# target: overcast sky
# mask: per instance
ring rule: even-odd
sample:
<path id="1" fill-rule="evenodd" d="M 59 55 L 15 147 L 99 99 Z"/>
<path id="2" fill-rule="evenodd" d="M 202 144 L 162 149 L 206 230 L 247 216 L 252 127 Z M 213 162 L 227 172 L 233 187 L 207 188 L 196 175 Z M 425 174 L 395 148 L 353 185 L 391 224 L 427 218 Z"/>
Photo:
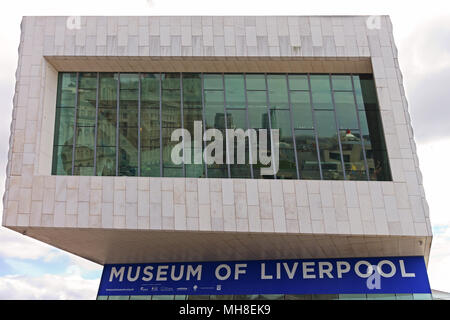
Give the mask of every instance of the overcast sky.
<path id="1" fill-rule="evenodd" d="M 415 135 L 427 199 L 429 204 L 434 235 L 429 266 L 431 288 L 450 292 L 450 216 L 448 200 L 450 173 L 447 167 L 450 156 L 450 4 L 446 1 L 394 1 L 390 0 L 364 1 L 326 1 L 316 0 L 312 1 L 260 0 L 255 1 L 235 0 L 220 1 L 208 0 L 130 0 L 126 1 L 112 0 L 85 0 L 69 1 L 47 0 L 15 0 L 3 5 L 0 15 L 0 105 L 2 116 L 0 120 L 0 194 L 3 194 L 6 166 L 17 61 L 17 51 L 20 34 L 20 23 L 22 15 L 241 15 L 351 15 L 355 14 L 374 15 L 386 14 L 391 16 L 394 28 L 394 37 L 399 50 L 399 59 Z M 101 272 L 100 266 L 4 228 L 0 226 L 0 299 L 95 299 Z"/>

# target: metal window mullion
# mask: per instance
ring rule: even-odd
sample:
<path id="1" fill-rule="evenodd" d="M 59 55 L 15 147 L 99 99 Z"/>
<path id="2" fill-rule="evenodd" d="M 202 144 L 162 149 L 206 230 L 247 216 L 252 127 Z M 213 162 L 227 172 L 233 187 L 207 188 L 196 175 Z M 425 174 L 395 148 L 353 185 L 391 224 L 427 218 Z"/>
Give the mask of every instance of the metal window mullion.
<path id="1" fill-rule="evenodd" d="M 313 100 L 311 83 L 310 74 L 308 73 L 307 75 L 309 91 L 310 99 L 310 103 L 313 121 L 315 139 L 316 143 L 316 149 L 318 160 L 319 167 L 320 179 L 323 180 L 323 174 L 321 164 L 321 160 L 319 148 L 320 148 L 319 144 L 318 133 L 317 118 L 316 120 L 314 104 Z"/>
<path id="2" fill-rule="evenodd" d="M 290 115 L 291 131 L 292 137 L 293 139 L 294 155 L 296 167 L 297 179 L 301 179 L 298 161 L 297 151 L 294 126 L 294 120 L 293 122 L 294 115 L 290 97 L 291 93 L 289 83 L 288 74 L 286 74 L 286 79 L 288 94 L 288 102 Z"/>
<path id="3" fill-rule="evenodd" d="M 160 177 L 163 177 L 163 139 L 162 134 L 163 136 L 162 125 L 162 73 L 159 73 L 159 118 L 160 146 Z"/>
<path id="4" fill-rule="evenodd" d="M 370 181 L 370 179 L 368 165 L 365 147 L 364 140 L 362 134 L 360 119 L 359 114 L 358 105 L 356 97 L 355 87 L 354 85 L 353 74 L 351 74 L 352 91 L 354 99 L 356 111 L 358 125 L 358 129 L 360 134 L 360 137 L 362 148 L 364 162 L 366 174 L 367 176 L 367 180 Z"/>
<path id="5" fill-rule="evenodd" d="M 96 91 L 96 112 L 95 116 L 94 141 L 94 175 L 97 175 L 96 169 L 97 163 L 97 153 L 98 125 L 98 119 L 99 99 L 99 72 L 97 72 Z"/>
<path id="6" fill-rule="evenodd" d="M 77 72 L 76 75 L 76 88 L 75 101 L 74 120 L 74 134 L 73 138 L 72 155 L 71 173 L 72 177 L 74 174 L 75 156 L 76 148 L 77 128 L 77 121 L 78 105 L 79 85 L 79 72 Z"/>
<path id="7" fill-rule="evenodd" d="M 183 99 L 183 87 L 182 74 L 181 72 L 179 73 L 180 77 L 180 97 L 181 123 L 181 127 L 183 134 L 182 143 L 183 147 L 183 151 L 182 174 L 183 177 L 186 177 L 185 158 L 186 151 L 185 146 L 184 126 L 184 114 L 183 110 L 184 106 Z"/>
<path id="8" fill-rule="evenodd" d="M 200 74 L 201 78 L 201 82 L 202 102 L 202 117 L 203 129 L 202 136 L 203 150 L 207 150 L 206 149 L 206 142 L 203 138 L 204 134 L 206 130 L 206 113 L 205 108 L 204 89 L 204 73 L 202 73 Z M 203 157 L 203 151 L 202 152 L 202 158 L 204 162 L 205 177 L 207 178 L 208 177 L 207 170 L 207 163 Z"/>
<path id="9" fill-rule="evenodd" d="M 246 73 L 243 74 L 244 78 L 244 84 L 245 104 L 245 109 L 246 119 L 247 129 L 249 133 L 248 139 L 249 143 L 249 161 L 250 167 L 251 179 L 254 179 L 253 167 L 253 163 L 252 158 L 253 160 L 252 149 L 252 145 L 253 143 L 251 139 L 251 133 L 250 129 L 254 129 L 250 127 L 249 119 L 248 100 L 247 94 L 246 79 Z"/>
<path id="10" fill-rule="evenodd" d="M 270 149 L 271 153 L 271 166 L 274 165 L 274 155 L 273 150 L 274 146 L 272 134 L 271 116 L 271 112 L 269 96 L 269 90 L 268 86 L 267 73 L 264 73 L 265 80 L 265 84 L 266 90 L 265 89 L 266 95 L 266 99 L 268 114 L 268 120 L 269 132 L 271 147 Z M 273 174 L 275 180 L 276 179 L 277 179 L 276 173 Z M 278 167 L 279 165 L 279 158 L 278 160 Z"/>
<path id="11" fill-rule="evenodd" d="M 231 171 L 229 157 L 230 154 L 229 149 L 227 135 L 227 125 L 228 127 L 227 114 L 226 100 L 225 91 L 225 86 L 224 73 L 222 73 L 222 78 L 223 88 L 222 93 L 223 91 L 224 105 L 224 116 L 225 126 L 224 124 L 225 130 L 225 138 L 226 152 L 225 156 L 227 168 L 228 178 L 231 178 Z"/>
<path id="12" fill-rule="evenodd" d="M 344 180 L 346 180 L 345 164 L 344 163 L 343 152 L 342 145 L 340 137 L 340 130 L 339 123 L 337 117 L 336 106 L 334 96 L 334 92 L 332 82 L 332 77 L 331 72 L 329 75 L 328 73 L 331 92 L 332 102 L 333 106 L 333 110 L 335 121 L 336 128 L 337 132 L 338 144 L 341 156 L 341 161 L 342 169 Z"/>
<path id="13" fill-rule="evenodd" d="M 120 105 L 120 73 L 121 72 L 117 73 L 117 79 L 116 106 L 116 176 L 120 175 L 119 174 L 119 129 Z"/>
<path id="14" fill-rule="evenodd" d="M 139 71 L 138 76 L 138 167 L 137 176 L 141 176 L 141 74 Z"/>

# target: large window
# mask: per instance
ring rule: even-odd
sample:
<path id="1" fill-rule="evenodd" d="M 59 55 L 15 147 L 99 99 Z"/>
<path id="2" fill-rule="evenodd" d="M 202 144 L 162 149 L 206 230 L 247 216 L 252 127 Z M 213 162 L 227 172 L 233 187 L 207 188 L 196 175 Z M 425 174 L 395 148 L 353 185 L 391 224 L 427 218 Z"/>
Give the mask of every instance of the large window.
<path id="1" fill-rule="evenodd" d="M 52 175 L 144 176 L 185 177 L 350 180 L 391 180 L 391 176 L 373 77 L 368 74 L 272 74 L 172 73 L 59 73 L 56 112 Z M 261 175 L 264 164 L 256 160 L 261 153 L 252 147 L 256 141 L 261 148 L 260 129 L 278 130 L 279 170 L 272 175 Z M 222 159 L 221 163 L 206 163 L 201 155 L 207 151 L 209 145 L 215 138 L 195 140 L 194 134 L 202 136 L 208 129 L 216 129 L 223 137 L 223 144 L 215 150 L 213 155 Z M 184 138 L 182 156 L 191 160 L 180 163 L 173 160 L 172 154 L 180 141 L 172 141 L 171 136 L 175 129 L 186 129 L 192 136 Z M 239 144 L 237 134 L 227 143 L 227 129 L 243 129 L 245 144 Z M 269 134 L 264 144 L 269 158 L 273 139 Z M 246 129 L 255 129 L 255 135 L 250 134 Z"/>

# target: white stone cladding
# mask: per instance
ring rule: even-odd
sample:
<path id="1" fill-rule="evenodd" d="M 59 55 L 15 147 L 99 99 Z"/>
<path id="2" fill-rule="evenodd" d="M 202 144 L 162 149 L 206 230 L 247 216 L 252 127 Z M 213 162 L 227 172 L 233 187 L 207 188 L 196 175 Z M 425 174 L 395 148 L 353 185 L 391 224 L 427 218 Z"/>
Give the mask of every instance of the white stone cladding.
<path id="1" fill-rule="evenodd" d="M 2 225 L 45 241 L 45 234 L 53 231 L 87 229 L 96 232 L 100 230 L 139 230 L 196 231 L 226 233 L 281 235 L 285 234 L 323 237 L 332 236 L 384 237 L 388 239 L 423 239 L 425 244 L 421 254 L 428 257 L 432 233 L 410 118 L 389 17 L 380 15 L 380 29 L 367 29 L 367 16 L 286 16 L 230 17 L 210 16 L 178 17 L 81 17 L 79 29 L 67 29 L 67 17 L 24 17 L 22 23 L 13 112 Z M 51 169 L 57 74 L 66 58 L 68 65 L 81 57 L 94 72 L 98 61 L 107 61 L 110 71 L 137 70 L 143 62 L 138 57 L 180 60 L 184 58 L 211 59 L 247 60 L 250 65 L 254 59 L 270 59 L 274 61 L 289 59 L 369 59 L 375 79 L 393 182 L 346 181 L 266 180 L 173 178 L 52 176 Z M 49 238 L 48 242 L 83 255 L 83 249 L 60 244 L 57 238 Z M 358 248 L 354 246 L 349 255 L 358 255 Z M 100 261 L 109 261 L 106 257 L 90 259 Z M 167 72 L 178 71 L 175 64 Z"/>

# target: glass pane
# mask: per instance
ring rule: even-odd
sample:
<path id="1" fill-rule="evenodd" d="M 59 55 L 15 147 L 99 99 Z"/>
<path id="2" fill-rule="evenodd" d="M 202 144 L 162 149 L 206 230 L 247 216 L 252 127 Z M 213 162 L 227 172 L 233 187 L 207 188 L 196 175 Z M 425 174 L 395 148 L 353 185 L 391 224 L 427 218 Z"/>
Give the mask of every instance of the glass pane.
<path id="1" fill-rule="evenodd" d="M 108 300 L 129 300 L 129 296 L 109 296 Z"/>
<path id="2" fill-rule="evenodd" d="M 365 110 L 368 111 L 368 110 L 372 111 L 379 110 L 378 106 L 378 102 L 375 84 L 372 75 L 367 75 L 369 74 L 363 75 L 359 75 L 361 89 L 364 103 Z"/>
<path id="3" fill-rule="evenodd" d="M 320 180 L 320 172 L 316 146 L 316 142 L 313 130 L 296 130 L 295 133 L 297 152 L 297 158 L 299 166 L 300 175 L 302 179 L 313 180 Z"/>
<path id="4" fill-rule="evenodd" d="M 75 153 L 75 160 L 74 167 L 87 167 L 84 169 L 76 169 L 74 174 L 85 175 L 93 175 L 94 155 L 94 150 L 95 128 L 93 127 L 78 127 L 77 130 L 76 144 Z"/>
<path id="5" fill-rule="evenodd" d="M 310 78 L 313 103 L 315 109 L 333 109 L 330 84 L 328 75 L 311 75 Z"/>
<path id="6" fill-rule="evenodd" d="M 296 165 L 295 160 L 294 150 L 291 146 L 291 148 L 280 148 L 279 151 L 279 169 L 276 175 L 278 180 L 279 179 L 297 179 Z"/>
<path id="7" fill-rule="evenodd" d="M 418 294 L 414 293 L 413 296 L 414 300 L 432 300 L 432 295 L 430 294 Z"/>
<path id="8" fill-rule="evenodd" d="M 232 165 L 230 166 L 231 174 L 231 178 L 251 178 L 251 168 L 249 164 L 243 164 L 239 165 L 237 163 L 236 165 Z M 236 150 L 235 153 L 236 155 Z M 248 155 L 247 158 L 248 160 Z"/>
<path id="9" fill-rule="evenodd" d="M 202 108 L 202 96 L 201 75 L 199 74 L 183 74 L 183 94 L 184 108 Z"/>
<path id="10" fill-rule="evenodd" d="M 246 111 L 244 110 L 230 109 L 232 110 L 227 110 L 227 128 L 232 129 L 242 129 L 245 131 L 247 127 L 246 116 Z"/>
<path id="11" fill-rule="evenodd" d="M 95 106 L 79 106 L 77 110 L 77 127 L 91 126 L 95 126 L 96 110 Z"/>
<path id="12" fill-rule="evenodd" d="M 150 177 L 160 177 L 160 155 L 159 140 L 158 143 L 151 147 L 141 147 L 141 176 Z"/>
<path id="13" fill-rule="evenodd" d="M 99 73 L 99 107 L 101 108 L 105 107 L 106 108 L 117 108 L 117 74 L 109 73 Z"/>
<path id="14" fill-rule="evenodd" d="M 224 129 L 225 127 L 225 117 L 224 108 L 222 107 L 209 107 L 209 108 L 205 110 L 206 129 L 214 128 L 217 129 Z"/>
<path id="15" fill-rule="evenodd" d="M 164 90 L 162 99 L 162 128 L 181 128 L 181 121 L 180 98 L 180 90 Z"/>
<path id="16" fill-rule="evenodd" d="M 196 124 L 198 125 L 202 125 L 203 127 L 202 120 L 202 109 L 184 109 L 183 112 L 184 124 L 184 128 L 188 130 L 191 135 L 192 140 L 194 137 L 194 131 L 195 121 L 200 122 Z"/>
<path id="17" fill-rule="evenodd" d="M 309 90 L 308 80 L 307 75 L 290 75 L 288 76 L 289 82 L 289 89 L 292 90 Z"/>
<path id="18" fill-rule="evenodd" d="M 341 140 L 343 157 L 346 173 L 346 179 L 351 180 L 367 180 L 366 167 L 365 168 L 364 157 L 362 147 L 360 131 L 347 129 L 348 130 L 340 130 L 340 134 Z"/>
<path id="19" fill-rule="evenodd" d="M 160 75 L 151 73 L 149 74 L 141 74 L 141 108 L 151 107 L 155 107 L 159 108 L 160 98 Z"/>
<path id="20" fill-rule="evenodd" d="M 116 147 L 97 147 L 97 160 L 96 164 L 97 168 L 96 168 L 98 176 L 116 176 Z"/>
<path id="21" fill-rule="evenodd" d="M 267 78 L 269 94 L 270 107 L 274 109 L 289 109 L 288 98 L 287 83 L 287 79 L 285 75 L 268 75 Z"/>
<path id="22" fill-rule="evenodd" d="M 94 172 L 94 168 L 92 166 L 86 167 L 82 167 L 84 166 L 79 167 L 75 166 L 74 169 L 74 175 L 79 176 L 92 176 Z"/>
<path id="23" fill-rule="evenodd" d="M 150 298 L 151 296 L 140 295 L 136 295 L 134 296 L 130 296 L 130 300 L 150 300 Z"/>
<path id="24" fill-rule="evenodd" d="M 159 147 L 160 134 L 159 109 L 153 109 L 145 108 L 141 110 L 141 127 L 140 131 L 141 141 L 141 146 L 149 146 L 157 144 Z"/>
<path id="25" fill-rule="evenodd" d="M 360 110 L 364 110 L 364 101 L 363 99 L 361 86 L 360 79 L 358 75 L 354 75 L 356 76 L 353 76 L 353 81 L 355 92 L 358 108 Z"/>
<path id="26" fill-rule="evenodd" d="M 238 139 L 242 139 L 242 138 L 239 134 L 240 131 L 235 132 L 235 137 L 232 146 L 230 141 L 226 143 L 230 143 L 229 148 L 233 148 L 234 151 L 233 164 L 230 164 L 231 176 L 233 178 L 247 178 L 251 177 L 249 154 L 248 146 L 249 146 L 248 138 L 245 137 L 245 133 L 247 129 L 246 120 L 246 110 L 227 110 L 227 116 L 228 128 L 236 130 L 241 129 L 244 133 L 243 139 L 244 144 L 244 150 L 238 150 Z M 238 163 L 238 152 L 244 152 L 244 163 Z"/>
<path id="27" fill-rule="evenodd" d="M 192 161 L 192 164 L 186 164 L 185 167 L 186 177 L 199 178 L 205 178 L 205 165 L 203 164 L 194 164 Z"/>
<path id="28" fill-rule="evenodd" d="M 81 91 L 80 89 L 96 89 L 97 83 L 97 73 L 80 73 L 79 75 L 79 90 Z"/>
<path id="29" fill-rule="evenodd" d="M 285 300 L 310 300 L 312 299 L 311 295 L 285 295 Z"/>
<path id="30" fill-rule="evenodd" d="M 264 92 L 259 92 L 255 91 L 253 92 L 247 92 L 248 103 L 249 105 L 248 110 L 249 124 L 250 128 L 269 128 L 269 120 L 268 115 L 266 93 Z"/>
<path id="31" fill-rule="evenodd" d="M 310 100 L 310 96 L 309 92 L 291 92 L 290 98 L 292 107 L 294 128 L 301 129 L 307 129 L 305 128 L 312 129 L 313 127 L 313 120 L 311 107 Z"/>
<path id="32" fill-rule="evenodd" d="M 57 107 L 71 107 L 71 108 L 75 107 L 76 83 L 76 73 L 59 73 L 59 86 L 57 102 Z"/>
<path id="33" fill-rule="evenodd" d="M 286 111 L 282 110 L 271 110 L 271 117 L 272 129 L 279 129 L 279 134 L 280 148 L 292 148 L 293 144 L 293 140 L 291 128 L 290 117 L 290 113 L 287 109 Z"/>
<path id="34" fill-rule="evenodd" d="M 263 106 L 261 107 L 255 106 L 251 106 L 253 107 L 249 107 L 248 111 L 249 123 L 250 128 L 269 128 L 269 123 L 268 112 L 267 107 Z"/>
<path id="35" fill-rule="evenodd" d="M 378 111 L 361 111 L 359 112 L 362 136 L 364 140 L 364 144 L 369 172 L 370 180 L 375 181 L 387 181 L 391 180 L 391 177 L 389 163 L 387 156 L 387 152 L 384 140 L 383 130 L 381 126 L 381 120 Z"/>
<path id="36" fill-rule="evenodd" d="M 97 146 L 116 146 L 116 113 L 117 115 L 116 109 L 99 109 L 98 114 L 98 119 L 97 142 Z"/>
<path id="37" fill-rule="evenodd" d="M 341 161 L 341 156 L 339 148 L 337 133 L 334 116 L 334 112 L 330 111 L 317 111 L 316 114 L 320 153 L 323 178 L 326 180 L 339 180 L 343 179 L 343 175 Z"/>
<path id="38" fill-rule="evenodd" d="M 340 129 L 358 129 L 358 121 L 356 111 L 355 101 L 354 99 L 353 92 L 335 92 L 334 95 L 336 111 L 338 121 Z"/>
<path id="39" fill-rule="evenodd" d="M 180 74 L 178 73 L 166 73 L 161 75 L 162 85 L 162 89 L 180 89 Z"/>
<path id="40" fill-rule="evenodd" d="M 206 90 L 210 89 L 217 90 L 223 90 L 223 82 L 222 75 L 220 74 L 204 74 L 204 89 Z"/>
<path id="41" fill-rule="evenodd" d="M 366 300 L 366 294 L 339 294 L 339 300 Z"/>
<path id="42" fill-rule="evenodd" d="M 138 128 L 120 128 L 119 133 L 119 176 L 137 176 L 138 158 Z"/>
<path id="43" fill-rule="evenodd" d="M 227 168 L 225 165 L 208 165 L 207 171 L 208 173 L 208 178 L 226 178 L 228 177 L 228 173 Z"/>
<path id="44" fill-rule="evenodd" d="M 136 108 L 120 108 L 119 111 L 119 127 L 122 128 L 137 128 L 138 126 L 138 109 Z"/>
<path id="45" fill-rule="evenodd" d="M 413 294 L 395 294 L 396 298 L 396 300 L 413 300 Z"/>
<path id="46" fill-rule="evenodd" d="M 138 90 L 139 86 L 139 75 L 136 73 L 121 73 L 120 76 L 120 89 L 123 90 Z"/>
<path id="47" fill-rule="evenodd" d="M 170 135 L 168 141 L 164 144 L 163 145 L 163 162 L 164 166 L 173 167 L 182 167 L 182 164 L 178 165 L 174 164 L 172 160 L 172 151 L 175 146 L 181 142 L 181 138 L 180 141 L 170 141 Z M 183 156 L 182 152 L 181 150 L 179 156 L 181 157 Z"/>
<path id="48" fill-rule="evenodd" d="M 205 91 L 205 108 L 216 107 L 220 107 L 224 108 L 224 96 L 223 91 Z"/>
<path id="49" fill-rule="evenodd" d="M 73 145 L 74 125 L 74 108 L 56 108 L 56 117 L 55 132 L 55 136 L 54 145 Z"/>
<path id="50" fill-rule="evenodd" d="M 52 174 L 54 175 L 72 175 L 72 155 L 73 149 L 72 145 L 67 145 L 65 146 L 54 146 L 53 151 Z"/>
<path id="51" fill-rule="evenodd" d="M 95 133 L 95 128 L 93 127 L 77 127 L 76 144 L 77 147 L 87 147 L 92 148 L 94 147 Z"/>
<path id="52" fill-rule="evenodd" d="M 245 108 L 245 97 L 244 76 L 240 74 L 230 74 L 225 76 L 225 93 L 227 108 Z"/>
<path id="53" fill-rule="evenodd" d="M 138 108 L 138 90 L 136 89 L 121 89 L 120 92 L 120 109 L 133 109 L 137 110 Z"/>
<path id="54" fill-rule="evenodd" d="M 183 177 L 183 169 L 181 168 L 168 167 L 164 167 L 163 170 L 163 176 L 166 177 Z"/>
<path id="55" fill-rule="evenodd" d="M 247 90 L 266 90 L 266 87 L 265 78 L 264 74 L 247 74 L 246 77 L 246 86 Z"/>
<path id="56" fill-rule="evenodd" d="M 353 90 L 352 87 L 351 76 L 349 75 L 332 75 L 332 82 L 333 90 L 340 90 L 347 91 L 351 91 Z"/>

